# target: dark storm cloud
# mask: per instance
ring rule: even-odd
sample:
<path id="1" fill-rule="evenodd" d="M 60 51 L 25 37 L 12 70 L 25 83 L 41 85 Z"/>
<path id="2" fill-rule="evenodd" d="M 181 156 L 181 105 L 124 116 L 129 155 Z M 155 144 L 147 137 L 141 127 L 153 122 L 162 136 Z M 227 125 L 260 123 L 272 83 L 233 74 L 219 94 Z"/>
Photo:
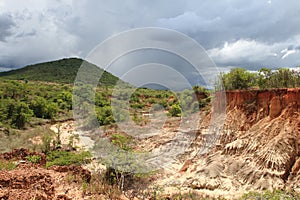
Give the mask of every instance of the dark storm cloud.
<path id="1" fill-rule="evenodd" d="M 286 66 L 299 66 L 300 26 L 300 0 L 283 1 L 277 0 L 257 0 L 251 1 L 229 0 L 215 1 L 205 0 L 201 1 L 195 0 L 168 0 L 164 1 L 158 0 L 132 0 L 124 1 L 114 0 L 110 1 L 88 0 L 77 1 L 67 0 L 55 1 L 51 0 L 39 1 L 29 0 L 25 2 L 16 0 L 0 0 L 0 42 L 5 40 L 5 44 L 0 44 L 0 63 L 8 65 L 21 66 L 40 61 L 72 56 L 85 57 L 95 46 L 109 37 L 120 32 L 134 28 L 152 26 L 174 29 L 190 36 L 202 45 L 218 66 L 224 67 L 229 66 L 240 66 L 253 69 L 259 66 L 269 66 L 273 67 Z M 178 44 L 172 38 L 161 35 L 155 39 Z"/>
<path id="2" fill-rule="evenodd" d="M 0 14 L 0 41 L 5 42 L 6 38 L 7 37 L 11 35 L 11 28 L 15 26 L 15 24 L 12 18 L 13 17 L 8 14 Z"/>

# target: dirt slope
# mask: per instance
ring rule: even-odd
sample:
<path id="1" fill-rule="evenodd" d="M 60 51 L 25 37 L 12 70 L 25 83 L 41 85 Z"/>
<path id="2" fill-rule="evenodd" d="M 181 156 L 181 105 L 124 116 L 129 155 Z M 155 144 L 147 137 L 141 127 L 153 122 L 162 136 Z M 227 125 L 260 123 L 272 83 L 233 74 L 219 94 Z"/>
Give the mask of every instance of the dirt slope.
<path id="1" fill-rule="evenodd" d="M 25 149 L 18 149 L 8 153 L 0 154 L 1 161 L 13 161 L 17 163 L 17 167 L 12 170 L 0 170 L 0 199 L 7 200 L 11 200 L 20 199 L 18 200 L 37 199 L 43 200 L 56 199 L 66 200 L 75 199 L 86 199 L 84 194 L 80 187 L 81 186 L 73 181 L 84 179 L 89 182 L 91 178 L 91 173 L 79 166 L 56 166 L 46 170 L 44 160 L 45 156 L 40 153 L 32 153 Z M 42 159 L 40 163 L 35 164 L 25 161 L 27 155 L 40 155 Z M 67 180 L 71 178 L 72 176 L 72 180 Z"/>

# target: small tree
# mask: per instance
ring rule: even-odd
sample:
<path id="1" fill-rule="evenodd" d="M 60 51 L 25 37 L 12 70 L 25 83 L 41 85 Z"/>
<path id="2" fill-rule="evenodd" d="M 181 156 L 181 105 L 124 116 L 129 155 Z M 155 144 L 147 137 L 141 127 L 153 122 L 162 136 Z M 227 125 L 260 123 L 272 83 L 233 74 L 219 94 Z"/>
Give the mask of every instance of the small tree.
<path id="1" fill-rule="evenodd" d="M 33 111 L 35 116 L 39 118 L 44 118 L 45 116 L 45 114 L 47 111 L 46 112 L 47 108 L 47 102 L 45 98 L 37 96 L 39 97 L 34 98 L 31 103 L 30 106 L 30 107 Z"/>
<path id="2" fill-rule="evenodd" d="M 269 69 L 264 67 L 262 68 L 258 71 L 258 78 L 257 83 L 260 89 L 265 89 L 271 86 L 271 79 L 272 73 L 271 69 Z"/>
<path id="3" fill-rule="evenodd" d="M 53 136 L 50 134 L 47 133 L 43 135 L 42 138 L 42 151 L 44 154 L 48 154 L 50 152 L 51 148 L 51 144 L 53 141 Z"/>
<path id="4" fill-rule="evenodd" d="M 25 127 L 25 124 L 30 121 L 31 118 L 33 114 L 33 112 L 26 103 L 22 102 L 17 102 L 17 103 L 13 112 L 12 116 L 12 120 L 11 124 L 16 126 L 16 127 L 20 129 Z"/>
<path id="5" fill-rule="evenodd" d="M 181 115 L 181 108 L 179 104 L 173 104 L 169 111 L 170 116 L 175 117 L 180 117 Z"/>
<path id="6" fill-rule="evenodd" d="M 50 103 L 49 102 L 46 108 L 47 109 L 46 111 L 45 118 L 52 119 L 54 119 L 57 115 L 59 109 L 57 104 L 53 102 Z"/>
<path id="7" fill-rule="evenodd" d="M 226 90 L 244 89 L 248 89 L 249 87 L 254 86 L 256 81 L 255 82 L 256 75 L 250 72 L 243 68 L 233 68 L 229 73 L 225 74 L 221 74 L 221 79 Z"/>

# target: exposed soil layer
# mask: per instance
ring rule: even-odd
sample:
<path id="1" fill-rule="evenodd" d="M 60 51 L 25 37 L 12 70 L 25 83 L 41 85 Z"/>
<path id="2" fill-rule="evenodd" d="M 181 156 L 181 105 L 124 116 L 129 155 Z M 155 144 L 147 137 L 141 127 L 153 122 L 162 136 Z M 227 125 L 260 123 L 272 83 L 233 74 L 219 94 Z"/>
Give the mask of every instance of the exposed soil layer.
<path id="1" fill-rule="evenodd" d="M 300 117 L 299 113 L 300 109 L 300 88 L 292 89 L 255 90 L 247 91 L 230 91 L 226 92 L 226 119 L 217 144 L 207 156 L 200 155 L 190 158 L 182 164 L 181 173 L 181 177 L 185 177 L 182 184 L 200 191 L 213 191 L 209 194 L 221 194 L 220 196 L 226 195 L 230 198 L 235 194 L 240 194 L 250 190 L 259 190 L 290 189 L 300 192 Z M 217 111 L 220 102 L 216 101 L 215 104 Z M 198 140 L 201 141 L 201 133 Z M 216 94 L 216 98 L 220 94 Z"/>
<path id="2" fill-rule="evenodd" d="M 43 200 L 56 199 L 62 199 L 66 200 L 71 199 L 85 199 L 80 187 L 75 184 L 66 181 L 68 176 L 75 176 L 74 180 L 78 177 L 88 183 L 91 179 L 91 172 L 79 166 L 72 165 L 70 166 L 54 166 L 48 169 L 45 168 L 45 155 L 41 153 L 31 152 L 25 149 L 16 149 L 9 153 L 0 154 L 0 161 L 14 162 L 17 166 L 15 169 L 7 171 L 8 170 L 0 170 L 0 199 L 7 200 L 39 199 Z M 40 155 L 42 159 L 40 163 L 33 164 L 25 160 L 27 155 Z M 68 193 L 68 191 L 76 191 L 72 192 Z"/>

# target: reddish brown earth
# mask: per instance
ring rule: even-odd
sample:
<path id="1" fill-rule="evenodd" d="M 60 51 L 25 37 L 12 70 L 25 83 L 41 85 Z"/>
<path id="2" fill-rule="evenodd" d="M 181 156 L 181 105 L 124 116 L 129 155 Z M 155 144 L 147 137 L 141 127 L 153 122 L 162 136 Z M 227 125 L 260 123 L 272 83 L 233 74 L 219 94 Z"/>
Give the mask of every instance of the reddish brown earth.
<path id="1" fill-rule="evenodd" d="M 45 168 L 45 155 L 37 152 L 30 152 L 25 149 L 16 149 L 9 153 L 0 154 L 0 160 L 5 161 L 13 161 L 19 164 L 15 169 L 9 171 L 5 170 L 0 170 L 0 200 L 6 200 L 39 199 L 43 200 L 56 199 L 66 200 L 79 198 L 83 200 L 83 194 L 79 192 L 80 190 L 77 185 L 72 183 L 72 181 L 67 182 L 67 177 L 69 176 L 80 177 L 80 180 L 84 180 L 88 182 L 91 180 L 91 172 L 79 166 L 72 165 L 70 166 L 55 166 L 48 169 Z M 27 155 L 39 155 L 43 158 L 40 163 L 35 164 L 25 161 Z M 78 193 L 68 193 L 76 188 Z M 74 178 L 74 180 L 79 180 L 78 178 Z"/>

